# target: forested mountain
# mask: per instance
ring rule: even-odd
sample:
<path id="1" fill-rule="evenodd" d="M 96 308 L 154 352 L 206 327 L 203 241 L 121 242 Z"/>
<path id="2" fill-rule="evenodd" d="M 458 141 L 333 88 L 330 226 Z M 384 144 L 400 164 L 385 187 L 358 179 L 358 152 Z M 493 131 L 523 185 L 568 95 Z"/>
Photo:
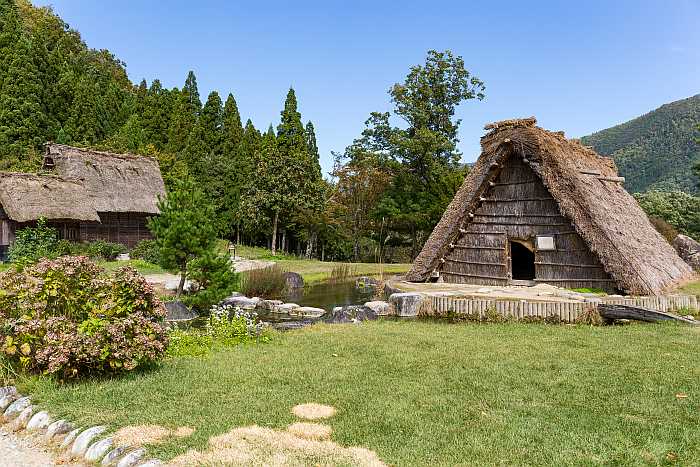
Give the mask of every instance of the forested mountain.
<path id="1" fill-rule="evenodd" d="M 699 181 L 692 171 L 692 166 L 700 160 L 700 145 L 696 142 L 700 135 L 698 125 L 700 121 L 700 94 L 692 97 L 666 104 L 657 109 L 630 121 L 582 138 L 584 144 L 592 146 L 600 154 L 612 157 L 626 180 L 625 187 L 629 192 L 642 192 L 650 190 L 668 191 L 681 190 L 690 193 L 697 193 Z"/>

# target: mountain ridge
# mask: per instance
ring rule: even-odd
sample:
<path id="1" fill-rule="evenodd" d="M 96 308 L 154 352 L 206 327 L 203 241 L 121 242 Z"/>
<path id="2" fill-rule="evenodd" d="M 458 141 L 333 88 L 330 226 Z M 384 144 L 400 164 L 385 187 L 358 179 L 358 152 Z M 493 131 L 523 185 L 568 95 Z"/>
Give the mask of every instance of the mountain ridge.
<path id="1" fill-rule="evenodd" d="M 625 188 L 631 192 L 643 192 L 653 190 L 668 191 L 679 190 L 694 194 L 698 193 L 698 178 L 692 173 L 692 166 L 700 160 L 700 144 L 696 141 L 700 136 L 698 129 L 700 122 L 700 93 L 693 96 L 668 103 L 628 121 L 581 138 L 582 143 L 592 147 L 600 154 L 614 159 L 622 176 L 626 178 Z"/>

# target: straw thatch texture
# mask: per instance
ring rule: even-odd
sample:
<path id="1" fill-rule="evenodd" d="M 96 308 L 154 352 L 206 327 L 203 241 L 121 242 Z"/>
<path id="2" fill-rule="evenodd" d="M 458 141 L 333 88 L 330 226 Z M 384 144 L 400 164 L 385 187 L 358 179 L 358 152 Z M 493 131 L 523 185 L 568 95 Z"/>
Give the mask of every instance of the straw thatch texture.
<path id="1" fill-rule="evenodd" d="M 38 175 L 22 173 L 0 173 L 0 203 L 9 219 L 20 223 L 33 221 L 43 217 L 49 220 L 68 220 L 99 222 L 100 218 L 91 203 L 86 202 L 87 195 L 83 186 L 79 183 L 54 176 Z"/>
<path id="2" fill-rule="evenodd" d="M 150 157 L 110 153 L 81 149 L 59 144 L 48 144 L 45 159 L 45 167 L 53 169 L 57 175 L 67 178 L 73 178 L 81 181 L 92 201 L 94 208 L 99 212 L 110 212 L 158 214 L 157 202 L 159 197 L 164 197 L 165 189 L 157 161 Z"/>
<path id="3" fill-rule="evenodd" d="M 469 214 L 477 211 L 481 203 L 480 199 L 490 188 L 505 163 L 514 158 L 524 162 L 541 181 L 556 202 L 562 217 L 566 218 L 609 276 L 615 281 L 617 288 L 631 294 L 659 294 L 667 287 L 692 276 L 692 271 L 678 256 L 673 249 L 656 231 L 632 196 L 627 193 L 617 178 L 617 168 L 611 159 L 601 157 L 591 150 L 574 141 L 565 140 L 563 134 L 550 132 L 535 126 L 535 119 L 511 120 L 487 125 L 489 132 L 482 139 L 482 154 L 431 235 L 407 276 L 410 281 L 426 281 L 433 270 L 442 270 L 441 259 L 449 254 L 450 244 L 460 240 L 460 229 L 470 226 L 472 219 Z"/>

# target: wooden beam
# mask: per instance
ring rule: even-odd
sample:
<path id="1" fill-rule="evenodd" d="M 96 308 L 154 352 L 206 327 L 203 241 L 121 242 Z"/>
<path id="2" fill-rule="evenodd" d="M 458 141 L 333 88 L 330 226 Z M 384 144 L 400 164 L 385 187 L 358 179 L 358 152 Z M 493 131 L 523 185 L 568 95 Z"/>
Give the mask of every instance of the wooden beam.
<path id="1" fill-rule="evenodd" d="M 568 226 L 568 223 L 535 223 L 531 222 L 527 223 L 500 222 L 485 222 L 473 221 L 472 224 L 485 225 L 500 225 L 523 226 L 538 226 L 555 227 Z"/>
<path id="2" fill-rule="evenodd" d="M 543 198 L 507 198 L 501 199 L 485 198 L 481 197 L 479 201 L 486 202 L 492 202 L 496 203 L 501 202 L 514 202 L 535 201 L 555 201 L 553 197 Z"/>
<path id="3" fill-rule="evenodd" d="M 540 282 L 617 282 L 612 279 L 600 279 L 580 278 L 570 279 L 572 278 L 560 279 L 537 279 L 537 278 L 533 281 Z"/>
<path id="4" fill-rule="evenodd" d="M 504 182 L 494 183 L 495 186 L 501 186 L 518 185 L 527 184 L 536 182 L 540 181 L 537 179 L 534 179 L 530 180 L 515 182 Z"/>
<path id="5" fill-rule="evenodd" d="M 599 175 L 598 180 L 604 181 L 615 182 L 624 183 L 625 181 L 625 177 L 613 176 L 608 177 L 606 176 L 600 176 Z"/>
<path id="6" fill-rule="evenodd" d="M 471 234 L 490 235 L 507 235 L 507 233 L 506 232 L 496 231 L 485 231 L 481 232 L 469 231 L 464 230 L 463 234 Z"/>
<path id="7" fill-rule="evenodd" d="M 519 218 L 524 217 L 548 217 L 546 218 L 555 217 L 566 217 L 560 214 L 536 214 L 532 213 L 516 214 L 488 214 L 490 213 L 481 214 L 477 213 L 476 216 L 479 217 L 515 217 Z"/>
<path id="8" fill-rule="evenodd" d="M 605 319 L 611 320 L 620 319 L 628 319 L 647 322 L 677 321 L 696 326 L 700 326 L 700 321 L 688 319 L 674 314 L 638 307 L 602 303 L 597 305 L 597 309 L 600 315 Z"/>
<path id="9" fill-rule="evenodd" d="M 468 264 L 481 265 L 490 266 L 507 267 L 507 265 L 506 264 L 496 263 L 482 262 L 476 261 L 470 261 L 447 258 L 447 261 L 450 262 L 462 264 Z"/>
<path id="10" fill-rule="evenodd" d="M 505 247 L 497 247 L 483 246 L 459 245 L 455 245 L 455 248 L 466 249 L 474 249 L 495 250 L 505 250 Z"/>
<path id="11" fill-rule="evenodd" d="M 471 277 L 485 279 L 491 279 L 507 281 L 508 279 L 507 277 L 495 276 L 482 275 L 453 272 L 443 270 L 441 274 L 448 274 L 466 277 Z"/>
<path id="12" fill-rule="evenodd" d="M 601 174 L 601 172 L 597 170 L 591 169 L 583 169 L 579 170 L 580 173 L 586 175 L 591 175 L 600 176 Z"/>
<path id="13" fill-rule="evenodd" d="M 601 265 L 582 264 L 568 263 L 563 263 L 543 262 L 535 262 L 536 265 L 557 266 L 565 267 L 584 268 L 596 268 L 601 269 L 604 267 Z"/>

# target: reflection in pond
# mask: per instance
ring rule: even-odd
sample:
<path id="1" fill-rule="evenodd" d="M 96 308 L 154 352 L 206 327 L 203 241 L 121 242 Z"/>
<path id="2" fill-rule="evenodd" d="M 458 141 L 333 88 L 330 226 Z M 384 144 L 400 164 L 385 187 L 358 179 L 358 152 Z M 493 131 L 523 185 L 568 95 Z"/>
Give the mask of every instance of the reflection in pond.
<path id="1" fill-rule="evenodd" d="M 295 303 L 301 306 L 308 306 L 320 308 L 330 311 L 336 306 L 353 305 L 360 305 L 372 300 L 375 289 L 370 287 L 362 288 L 356 288 L 354 280 L 350 282 L 336 283 L 321 283 L 290 291 L 283 301 Z"/>

